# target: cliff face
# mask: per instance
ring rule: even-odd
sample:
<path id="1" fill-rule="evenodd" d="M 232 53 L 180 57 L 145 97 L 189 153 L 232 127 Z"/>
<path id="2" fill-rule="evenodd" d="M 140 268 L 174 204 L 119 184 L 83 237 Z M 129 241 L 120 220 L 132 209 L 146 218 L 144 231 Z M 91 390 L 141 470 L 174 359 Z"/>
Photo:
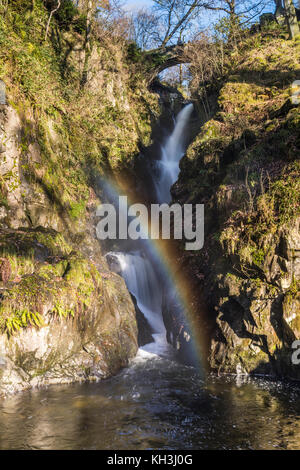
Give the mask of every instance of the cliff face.
<path id="1" fill-rule="evenodd" d="M 43 37 L 48 17 L 43 2 L 12 2 L 0 19 L 0 77 L 6 86 L 6 105 L 0 105 L 0 373 L 0 395 L 41 384 L 107 377 L 126 364 L 137 351 L 137 329 L 134 306 L 122 278 L 109 271 L 95 232 L 96 222 L 95 214 L 102 197 L 98 179 L 106 175 L 116 175 L 125 167 L 130 168 L 142 145 L 147 145 L 151 138 L 151 120 L 158 111 L 157 97 L 149 92 L 143 78 L 137 76 L 135 68 L 127 59 L 127 45 L 121 37 L 101 36 L 101 31 L 94 31 L 87 69 L 85 59 L 84 36 L 79 27 L 80 17 L 66 26 L 54 17 L 47 42 Z M 85 86 L 81 85 L 83 72 L 85 72 Z"/>
<path id="2" fill-rule="evenodd" d="M 78 250 L 74 253 L 61 234 L 53 230 L 40 228 L 34 229 L 0 229 L 0 241 L 2 261 L 1 270 L 2 279 L 7 275 L 4 285 L 1 289 L 0 326 L 0 396 L 35 386 L 87 380 L 98 380 L 113 374 L 128 363 L 128 359 L 134 356 L 137 350 L 137 330 L 135 312 L 130 296 L 122 279 L 100 264 L 102 260 L 100 255 L 94 252 L 91 259 L 84 257 Z M 4 269 L 4 259 L 8 268 Z"/>
<path id="3" fill-rule="evenodd" d="M 95 215 L 99 201 L 93 188 L 87 184 L 85 188 L 89 195 L 86 206 L 75 218 L 69 205 L 64 206 L 59 195 L 66 188 L 53 186 L 51 193 L 44 179 L 48 166 L 40 144 L 34 134 L 27 136 L 31 142 L 24 147 L 24 125 L 17 111 L 9 104 L 1 108 L 0 123 L 2 134 L 1 170 L 2 194 L 0 242 L 0 290 L 1 294 L 0 317 L 0 391 L 1 395 L 38 385 L 86 380 L 94 380 L 109 376 L 128 363 L 128 359 L 134 356 L 137 350 L 137 328 L 134 307 L 123 280 L 109 271 L 105 260 L 102 256 L 100 244 L 95 235 L 96 220 Z M 52 142 L 58 150 L 62 144 L 53 130 Z M 34 170 L 34 174 L 28 175 L 28 167 Z"/>
<path id="4" fill-rule="evenodd" d="M 291 102 L 291 84 L 300 77 L 300 59 L 299 40 L 288 41 L 273 31 L 249 37 L 230 58 L 227 75 L 217 91 L 218 109 L 213 118 L 206 122 L 181 163 L 181 174 L 173 190 L 174 200 L 184 203 L 205 203 L 205 246 L 201 253 L 184 254 L 185 265 L 189 266 L 190 275 L 198 280 L 198 290 L 210 308 L 207 327 L 212 340 L 208 354 L 210 366 L 214 371 L 236 373 L 264 373 L 296 379 L 300 379 L 300 367 L 292 364 L 292 342 L 300 336 L 299 258 L 300 254 L 299 207 L 300 107 Z"/>
<path id="5" fill-rule="evenodd" d="M 300 380 L 299 366 L 292 364 L 293 342 L 300 337 L 300 303 L 299 288 L 300 242 L 299 217 L 287 226 L 278 229 L 277 233 L 269 236 L 265 247 L 266 253 L 260 257 L 257 278 L 235 274 L 228 266 L 228 273 L 221 269 L 217 275 L 217 282 L 213 290 L 211 299 L 214 303 L 216 314 L 216 327 L 211 344 L 210 359 L 212 368 L 216 370 L 243 373 L 268 374 Z M 254 271 L 252 261 L 246 264 L 237 257 L 233 264 L 233 268 L 242 267 Z"/>

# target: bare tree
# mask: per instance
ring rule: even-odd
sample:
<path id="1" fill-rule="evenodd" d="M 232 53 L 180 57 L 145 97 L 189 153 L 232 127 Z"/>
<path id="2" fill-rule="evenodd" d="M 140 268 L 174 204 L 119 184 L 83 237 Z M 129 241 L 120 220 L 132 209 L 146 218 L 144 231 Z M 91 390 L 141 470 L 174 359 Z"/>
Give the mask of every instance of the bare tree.
<path id="1" fill-rule="evenodd" d="M 197 97 L 202 103 L 207 119 L 211 111 L 210 101 L 209 103 L 207 86 L 223 75 L 225 62 L 225 49 L 224 42 L 213 37 L 207 32 L 201 32 L 190 41 L 184 48 L 184 54 L 185 62 L 189 64 L 189 77 L 186 78 L 189 83 L 189 88 L 192 95 Z"/>
<path id="2" fill-rule="evenodd" d="M 289 30 L 290 39 L 292 39 L 296 36 L 300 34 L 299 24 L 298 23 L 297 19 L 296 10 L 292 0 L 284 0 L 284 4 L 285 8 L 287 22 Z"/>
<path id="3" fill-rule="evenodd" d="M 99 40 L 104 39 L 112 39 L 123 38 L 130 39 L 130 32 L 131 24 L 130 19 L 126 16 L 122 7 L 124 2 L 121 0 L 103 0 L 97 2 L 95 17 L 95 21 L 93 23 L 94 30 Z"/>
<path id="4" fill-rule="evenodd" d="M 208 0 L 205 5 L 208 10 L 217 11 L 224 13 L 228 16 L 230 23 L 234 26 L 239 22 L 244 24 L 250 22 L 257 17 L 264 11 L 266 7 L 272 3 L 270 0 Z"/>
<path id="5" fill-rule="evenodd" d="M 130 37 L 137 45 L 143 49 L 148 49 L 160 45 L 159 31 L 161 27 L 159 17 L 150 10 L 146 8 L 139 10 L 131 16 L 131 26 Z"/>
<path id="6" fill-rule="evenodd" d="M 51 21 L 54 14 L 58 11 L 61 6 L 61 0 L 57 0 L 57 4 L 55 8 L 51 10 L 47 24 L 45 34 L 45 40 L 47 40 L 48 35 Z"/>
<path id="7" fill-rule="evenodd" d="M 182 37 L 184 30 L 191 26 L 192 21 L 199 15 L 201 8 L 204 4 L 204 0 L 153 0 L 154 4 L 153 11 L 159 16 L 161 24 L 161 32 L 160 43 L 162 47 L 164 47 L 174 40 L 180 41 Z"/>
<path id="8" fill-rule="evenodd" d="M 179 42 L 186 36 L 190 37 L 193 29 L 198 28 L 198 33 L 200 28 L 199 24 L 204 12 L 208 10 L 214 12 L 219 13 L 228 19 L 229 23 L 229 29 L 233 31 L 237 29 L 237 25 L 250 22 L 264 11 L 267 5 L 273 3 L 273 0 L 153 0 L 154 5 L 151 14 L 155 15 L 159 22 L 155 31 L 145 30 L 155 39 L 155 43 L 163 47 Z M 143 16 L 138 19 L 143 20 L 145 26 L 145 20 L 150 18 Z M 151 20 L 153 24 L 153 15 Z"/>
<path id="9" fill-rule="evenodd" d="M 84 60 L 83 71 L 81 81 L 82 86 L 84 86 L 87 80 L 89 58 L 91 54 L 91 36 L 93 21 L 97 15 L 97 11 L 103 9 L 110 10 L 110 4 L 109 0 L 78 0 L 77 5 L 79 9 L 86 17 L 85 37 L 84 50 Z"/>

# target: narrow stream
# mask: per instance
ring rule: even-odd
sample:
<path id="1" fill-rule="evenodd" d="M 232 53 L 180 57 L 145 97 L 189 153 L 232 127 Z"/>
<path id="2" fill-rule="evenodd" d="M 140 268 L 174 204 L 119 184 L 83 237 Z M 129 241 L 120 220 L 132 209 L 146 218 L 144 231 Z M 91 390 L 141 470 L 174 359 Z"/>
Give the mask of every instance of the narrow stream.
<path id="1" fill-rule="evenodd" d="M 33 390 L 11 397 L 0 403 L 0 449 L 107 449 L 111 450 L 180 449 L 300 449 L 300 390 L 291 385 L 247 378 L 209 377 L 204 381 L 201 372 L 192 367 L 179 363 L 175 358 L 175 350 L 166 342 L 166 331 L 162 315 L 162 297 L 167 279 L 159 262 L 146 242 L 134 251 L 121 251 L 110 253 L 119 263 L 121 273 L 140 310 L 144 315 L 153 331 L 153 342 L 142 347 L 130 365 L 115 377 L 96 384 L 80 384 L 64 386 L 53 386 L 43 390 Z M 176 181 L 179 171 L 179 162 L 185 151 L 184 135 L 193 109 L 192 105 L 188 105 L 178 114 L 173 131 L 162 148 L 155 185 L 159 202 L 170 202 L 170 187 Z"/>

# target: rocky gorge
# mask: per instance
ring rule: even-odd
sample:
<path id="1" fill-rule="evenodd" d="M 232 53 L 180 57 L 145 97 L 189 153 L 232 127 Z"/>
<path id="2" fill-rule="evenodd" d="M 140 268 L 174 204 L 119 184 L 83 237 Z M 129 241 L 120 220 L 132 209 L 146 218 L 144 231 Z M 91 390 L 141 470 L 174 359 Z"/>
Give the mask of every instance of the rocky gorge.
<path id="1" fill-rule="evenodd" d="M 181 164 L 181 173 L 178 181 L 173 188 L 173 200 L 182 203 L 193 201 L 205 203 L 206 212 L 206 242 L 202 252 L 195 256 L 186 255 L 184 262 L 199 280 L 199 289 L 210 307 L 208 327 L 212 333 L 208 354 L 210 367 L 217 373 L 252 374 L 263 374 L 295 380 L 299 380 L 299 367 L 292 363 L 293 344 L 299 337 L 299 184 L 299 105 L 292 103 L 291 86 L 299 77 L 299 42 L 287 43 L 274 33 L 269 32 L 261 35 L 254 49 L 250 48 L 237 55 L 234 70 L 220 86 L 216 96 L 216 112 L 207 121 L 189 148 Z"/>
<path id="2" fill-rule="evenodd" d="M 79 95 L 72 81 L 84 62 L 84 53 L 79 43 L 84 39 L 78 34 L 72 37 L 65 29 L 56 40 L 63 41 L 60 59 L 56 55 L 56 43 L 40 45 L 39 38 L 31 35 L 35 22 L 46 20 L 47 14 L 41 2 L 15 29 L 13 22 L 18 16 L 18 5 L 11 6 L 7 14 L 1 17 L 1 77 L 5 85 L 6 103 L 0 106 L 1 151 L 0 202 L 1 232 L 0 236 L 1 328 L 1 361 L 0 382 L 1 396 L 38 385 L 100 379 L 111 375 L 127 364 L 129 359 L 135 356 L 138 349 L 136 315 L 132 300 L 122 278 L 110 271 L 96 236 L 96 209 L 100 202 L 98 180 L 105 169 L 121 166 L 122 158 L 130 159 L 151 134 L 151 115 L 147 112 L 148 102 L 156 103 L 156 98 L 147 90 L 142 97 L 142 87 L 136 91 L 132 87 L 120 44 L 112 43 L 106 51 L 95 44 L 91 57 L 85 93 Z M 61 84 L 60 65 L 68 54 L 68 77 Z M 29 3 L 22 6 L 24 13 L 31 11 Z M 9 69 L 16 59 L 13 75 Z M 67 82 L 69 87 L 70 97 L 66 93 Z M 71 113 L 67 106 L 76 106 Z M 89 106 L 94 102 L 94 113 Z"/>
<path id="3" fill-rule="evenodd" d="M 13 6 L 0 21 L 0 77 L 6 86 L 6 103 L 0 106 L 0 396 L 43 385 L 99 380 L 115 374 L 135 357 L 139 346 L 151 337 L 144 319 L 121 276 L 111 270 L 105 256 L 107 249 L 96 238 L 96 209 L 104 197 L 100 182 L 108 177 L 121 187 L 126 179 L 131 193 L 147 201 L 151 192 L 145 184 L 150 175 L 143 157 L 155 162 L 159 145 L 173 126 L 170 120 L 190 100 L 195 107 L 187 139 L 188 149 L 180 164 L 180 174 L 171 191 L 173 202 L 205 205 L 205 246 L 198 252 L 185 252 L 179 243 L 175 270 L 182 271 L 193 292 L 193 304 L 204 312 L 195 319 L 205 335 L 204 361 L 209 372 L 243 375 L 254 374 L 300 380 L 300 368 L 291 362 L 292 344 L 300 335 L 300 271 L 299 190 L 300 122 L 299 105 L 291 103 L 291 84 L 300 78 L 300 39 L 291 40 L 276 26 L 245 37 L 240 48 L 230 51 L 222 74 L 206 83 L 205 98 L 195 87 L 188 101 L 164 87 L 148 82 L 149 65 L 133 54 L 124 38 L 95 35 L 83 88 L 80 75 L 85 65 L 84 42 L 79 20 L 64 30 L 59 16 L 55 20 L 50 42 L 40 42 L 39 24 L 47 21 L 47 12 L 40 1 L 31 9 L 31 2 L 24 2 L 21 17 Z M 179 329 L 166 319 L 165 324 L 169 336 Z M 186 329 L 190 327 L 179 311 L 178 316 Z M 179 346 L 185 342 L 183 334 L 178 338 Z M 161 142 L 156 141 L 159 127 Z"/>

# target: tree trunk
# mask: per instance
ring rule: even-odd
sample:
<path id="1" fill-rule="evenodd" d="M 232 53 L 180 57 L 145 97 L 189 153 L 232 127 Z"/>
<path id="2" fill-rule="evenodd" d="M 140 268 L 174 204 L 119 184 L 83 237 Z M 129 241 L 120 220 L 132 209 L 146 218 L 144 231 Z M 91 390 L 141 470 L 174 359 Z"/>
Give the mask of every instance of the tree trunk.
<path id="1" fill-rule="evenodd" d="M 50 14 L 49 17 L 46 28 L 45 37 L 45 42 L 47 39 L 49 30 L 52 17 L 56 11 L 58 11 L 61 5 L 61 0 L 58 0 L 56 8 L 53 9 Z"/>
<path id="2" fill-rule="evenodd" d="M 284 27 L 286 23 L 285 10 L 283 7 L 282 0 L 275 0 L 276 9 L 275 12 L 275 17 L 278 24 L 282 27 Z"/>
<path id="3" fill-rule="evenodd" d="M 298 23 L 296 14 L 296 10 L 292 0 L 284 0 L 285 9 L 290 38 L 291 39 L 300 34 L 300 31 Z"/>
<path id="4" fill-rule="evenodd" d="M 92 22 L 95 10 L 94 3 L 96 3 L 92 0 L 87 0 L 86 3 L 86 27 L 84 53 L 84 63 L 81 84 L 83 87 L 86 83 L 88 78 L 88 67 L 89 59 L 91 52 L 91 36 Z"/>

